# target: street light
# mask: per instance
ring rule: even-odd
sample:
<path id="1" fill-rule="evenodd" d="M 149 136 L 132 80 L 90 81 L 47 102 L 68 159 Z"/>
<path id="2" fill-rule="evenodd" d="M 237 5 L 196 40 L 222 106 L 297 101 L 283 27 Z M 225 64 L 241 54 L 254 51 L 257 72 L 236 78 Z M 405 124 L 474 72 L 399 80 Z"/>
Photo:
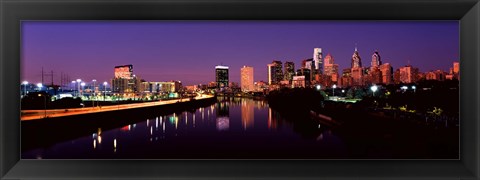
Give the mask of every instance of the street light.
<path id="1" fill-rule="evenodd" d="M 82 90 L 81 88 L 82 92 L 81 90 L 81 96 L 83 97 L 84 88 L 85 84 L 85 82 L 82 82 L 81 84 Z"/>
<path id="2" fill-rule="evenodd" d="M 331 96 L 334 96 L 335 88 L 337 87 L 335 83 L 332 87 L 333 89 L 333 95 Z"/>
<path id="3" fill-rule="evenodd" d="M 44 97 L 44 118 L 46 118 L 46 96 L 42 96 Z M 41 89 L 43 86 L 41 83 L 37 83 L 37 87 Z M 39 97 L 43 95 L 42 94 L 38 94 Z"/>
<path id="4" fill-rule="evenodd" d="M 80 85 L 81 79 L 77 79 L 76 81 L 78 85 L 77 86 L 77 93 L 78 91 L 77 97 L 81 96 L 80 95 Z"/>
<path id="5" fill-rule="evenodd" d="M 374 93 L 378 90 L 378 86 L 374 85 L 369 89 L 371 89 L 373 93 L 372 93 L 374 97 Z"/>
<path id="6" fill-rule="evenodd" d="M 416 91 L 416 87 L 417 86 L 413 85 L 412 88 L 414 90 L 414 94 Z"/>
<path id="7" fill-rule="evenodd" d="M 317 85 L 316 88 L 318 90 L 322 89 L 321 88 L 321 85 Z"/>
<path id="8" fill-rule="evenodd" d="M 106 81 L 103 83 L 104 87 L 104 93 L 103 100 L 105 101 L 106 87 L 108 83 Z"/>
<path id="9" fill-rule="evenodd" d="M 96 99 L 95 86 L 96 79 L 91 80 L 93 81 L 93 93 L 94 97 L 93 95 L 94 99 L 92 102 L 92 106 L 93 108 L 95 104 L 94 103 Z"/>
<path id="10" fill-rule="evenodd" d="M 41 83 L 37 83 L 37 87 L 39 88 L 39 92 L 42 88 L 43 86 Z"/>
<path id="11" fill-rule="evenodd" d="M 72 89 L 75 89 L 76 84 L 75 86 L 76 81 L 71 81 L 71 82 L 73 86 L 72 87 L 74 88 L 70 89 L 74 92 L 74 96 L 76 96 L 76 92 Z"/>
<path id="12" fill-rule="evenodd" d="M 22 83 L 24 86 L 24 96 L 26 96 L 26 86 L 28 83 L 28 81 L 23 81 Z"/>

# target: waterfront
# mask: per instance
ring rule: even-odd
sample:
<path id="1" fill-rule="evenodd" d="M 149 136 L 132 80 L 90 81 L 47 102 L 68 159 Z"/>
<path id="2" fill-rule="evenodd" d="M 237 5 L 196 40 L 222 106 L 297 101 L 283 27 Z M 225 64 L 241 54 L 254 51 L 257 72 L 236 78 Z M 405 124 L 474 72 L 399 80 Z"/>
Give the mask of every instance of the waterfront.
<path id="1" fill-rule="evenodd" d="M 104 131 L 100 129 L 85 136 L 57 143 L 49 147 L 33 149 L 23 153 L 21 158 L 32 159 L 78 159 L 117 159 L 130 158 L 151 159 L 155 158 L 162 159 L 175 159 L 234 158 L 313 158 L 317 157 L 339 158 L 346 157 L 345 147 L 342 141 L 330 131 L 324 127 L 319 128 L 319 138 L 306 138 L 293 130 L 291 125 L 282 120 L 279 114 L 272 110 L 265 101 L 256 101 L 251 99 L 233 98 L 226 100 L 219 98 L 219 102 L 206 107 L 196 109 L 194 112 L 183 112 L 157 117 L 151 117 L 140 122 L 130 124 L 126 126 Z M 39 135 L 44 137 L 55 136 L 55 132 L 48 135 Z M 139 114 L 137 118 L 144 118 L 149 116 Z"/>
<path id="2" fill-rule="evenodd" d="M 285 119 L 277 112 L 269 107 L 268 102 L 242 98 L 230 98 L 218 97 L 218 102 L 192 110 L 177 112 L 165 115 L 145 114 L 136 114 L 132 120 L 126 120 L 119 116 L 110 118 L 131 122 L 126 125 L 108 130 L 108 128 L 91 128 L 81 136 L 57 142 L 51 145 L 22 151 L 22 158 L 27 159 L 312 159 L 387 158 L 431 158 L 438 154 L 443 158 L 456 158 L 458 154 L 447 153 L 443 150 L 433 149 L 428 139 L 424 137 L 410 138 L 418 135 L 417 130 L 423 128 L 405 129 L 410 126 L 394 127 L 405 135 L 399 136 L 393 132 L 389 132 L 385 135 L 376 133 L 373 129 L 360 129 L 354 130 L 338 128 L 331 128 L 312 119 Z M 60 134 L 52 133 L 39 133 L 37 138 L 52 138 L 56 136 L 65 136 L 64 132 Z M 397 124 L 390 124 L 383 129 L 390 128 Z M 440 141 L 445 139 L 436 139 Z"/>

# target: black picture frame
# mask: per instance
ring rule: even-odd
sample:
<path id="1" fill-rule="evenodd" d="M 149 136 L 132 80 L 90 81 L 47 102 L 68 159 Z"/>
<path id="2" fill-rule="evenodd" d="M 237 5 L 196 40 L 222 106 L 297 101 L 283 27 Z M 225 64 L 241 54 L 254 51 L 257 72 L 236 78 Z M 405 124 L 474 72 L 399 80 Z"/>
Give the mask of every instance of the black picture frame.
<path id="1" fill-rule="evenodd" d="M 478 179 L 480 170 L 479 149 L 479 90 L 480 10 L 479 0 L 370 0 L 255 0 L 139 0 L 0 0 L 0 56 L 0 178 L 5 179 L 67 179 L 77 178 L 81 179 L 94 178 L 126 179 L 161 178 L 195 179 L 236 178 L 243 179 L 256 178 L 279 179 L 372 179 L 376 178 L 387 179 Z M 359 20 L 460 20 L 460 62 L 462 77 L 460 84 L 460 138 L 460 160 L 274 160 L 20 160 L 20 99 L 20 21 L 25 20 L 165 20 L 175 20 Z"/>

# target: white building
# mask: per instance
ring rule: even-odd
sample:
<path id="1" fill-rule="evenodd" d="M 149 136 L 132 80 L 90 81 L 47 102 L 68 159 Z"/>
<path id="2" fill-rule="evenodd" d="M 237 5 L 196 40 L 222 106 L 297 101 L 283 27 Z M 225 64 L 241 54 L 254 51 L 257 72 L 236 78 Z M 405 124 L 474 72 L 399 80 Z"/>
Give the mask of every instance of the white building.
<path id="1" fill-rule="evenodd" d="M 322 53 L 322 49 L 320 48 L 314 48 L 313 60 L 314 62 L 314 67 L 316 71 L 322 72 L 322 66 L 323 60 Z"/>
<path id="2" fill-rule="evenodd" d="M 253 67 L 247 66 L 243 66 L 241 69 L 241 90 L 245 92 L 255 91 L 254 90 L 254 71 Z"/>

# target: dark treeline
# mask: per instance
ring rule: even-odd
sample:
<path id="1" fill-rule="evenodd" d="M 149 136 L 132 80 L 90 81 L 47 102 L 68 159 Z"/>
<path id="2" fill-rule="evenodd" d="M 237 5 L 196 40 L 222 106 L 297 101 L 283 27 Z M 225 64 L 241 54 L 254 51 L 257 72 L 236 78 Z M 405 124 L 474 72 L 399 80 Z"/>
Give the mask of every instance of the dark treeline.
<path id="1" fill-rule="evenodd" d="M 53 101 L 51 99 L 52 96 L 47 93 L 43 92 L 35 92 L 33 93 L 29 93 L 28 95 L 21 99 L 21 108 L 22 110 L 45 109 L 54 109 L 73 108 L 77 108 L 82 107 L 82 100 L 79 98 L 71 98 L 69 97 L 60 99 Z"/>
<path id="2" fill-rule="evenodd" d="M 364 107 L 382 107 L 403 108 L 407 110 L 413 110 L 418 113 L 424 113 L 431 112 L 435 110 L 440 110 L 437 115 L 444 115 L 454 117 L 458 117 L 459 113 L 459 91 L 458 80 L 434 81 L 424 80 L 426 81 L 421 81 L 416 84 L 409 84 L 403 85 L 409 88 L 408 90 L 399 90 L 398 86 L 390 85 L 385 87 L 385 89 L 380 89 L 376 96 L 371 95 L 363 97 L 362 101 L 360 101 L 360 105 Z M 410 87 L 416 86 L 415 91 Z"/>
<path id="3" fill-rule="evenodd" d="M 427 107 L 433 106 L 448 109 L 449 103 L 457 104 L 458 92 L 455 96 L 455 89 L 437 87 L 423 91 L 418 88 L 416 92 L 404 91 L 397 91 L 394 86 L 390 91 L 388 87 L 381 90 L 382 96 L 378 91 L 376 96 L 368 95 L 368 90 L 357 89 L 353 91 L 365 91 L 356 94 L 366 94 L 361 101 L 354 103 L 327 101 L 323 101 L 322 92 L 311 89 L 283 89 L 271 92 L 267 98 L 271 108 L 280 113 L 285 119 L 293 125 L 294 131 L 308 138 L 314 138 L 324 131 L 318 128 L 318 120 L 310 116 L 309 112 L 313 111 L 330 117 L 341 124 L 327 127 L 345 142 L 350 158 L 458 158 L 458 128 L 435 128 L 419 125 L 413 122 L 387 116 L 377 115 L 370 110 L 388 103 L 392 106 L 404 106 L 406 102 L 410 108 L 414 108 Z M 456 112 L 453 107 L 447 111 Z M 384 95 L 388 91 L 392 92 L 388 95 Z"/>

